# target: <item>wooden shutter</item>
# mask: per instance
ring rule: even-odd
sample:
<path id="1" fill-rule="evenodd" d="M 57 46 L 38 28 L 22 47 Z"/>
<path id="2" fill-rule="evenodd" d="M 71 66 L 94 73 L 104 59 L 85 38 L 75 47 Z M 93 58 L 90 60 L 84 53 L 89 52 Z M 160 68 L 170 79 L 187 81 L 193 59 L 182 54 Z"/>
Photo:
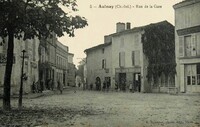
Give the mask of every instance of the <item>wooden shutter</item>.
<path id="1" fill-rule="evenodd" d="M 132 64 L 134 67 L 135 63 L 135 51 L 132 51 Z"/>
<path id="2" fill-rule="evenodd" d="M 196 40 L 197 50 L 197 55 L 200 56 L 200 34 L 199 32 L 196 36 Z"/>
<path id="3" fill-rule="evenodd" d="M 184 55 L 184 37 L 182 36 L 183 37 L 179 37 L 179 57 L 183 57 Z"/>
<path id="4" fill-rule="evenodd" d="M 119 65 L 120 67 L 124 67 L 125 65 L 125 52 L 120 52 L 119 55 Z"/>
<path id="5" fill-rule="evenodd" d="M 193 33 L 192 38 L 191 42 L 192 40 L 191 45 L 191 56 L 196 56 L 197 52 L 196 41 L 196 35 L 194 34 Z"/>
<path id="6" fill-rule="evenodd" d="M 135 51 L 135 65 L 140 65 L 140 51 L 138 50 L 139 51 Z"/>

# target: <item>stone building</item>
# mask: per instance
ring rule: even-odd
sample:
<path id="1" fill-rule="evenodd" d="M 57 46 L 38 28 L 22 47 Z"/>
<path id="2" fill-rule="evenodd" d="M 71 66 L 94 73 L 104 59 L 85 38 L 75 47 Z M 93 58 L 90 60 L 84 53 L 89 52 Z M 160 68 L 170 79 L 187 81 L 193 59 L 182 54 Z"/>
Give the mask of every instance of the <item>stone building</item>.
<path id="1" fill-rule="evenodd" d="M 87 54 L 86 63 L 86 69 L 84 69 L 88 71 L 84 73 L 87 74 L 86 82 L 87 80 L 87 85 L 93 85 L 95 89 L 100 89 L 101 86 L 102 89 L 102 85 L 104 81 L 106 81 L 110 84 L 111 84 L 112 68 L 112 57 L 111 59 L 112 49 L 110 41 L 109 43 L 100 44 L 100 45 L 90 48 L 85 50 L 86 56 Z M 94 83 L 99 82 L 100 86 Z"/>
<path id="2" fill-rule="evenodd" d="M 39 77 L 38 72 L 38 66 L 39 56 L 38 52 L 39 42 L 41 42 L 37 39 L 28 40 L 30 39 L 28 39 L 24 41 L 22 40 L 14 39 L 14 61 L 11 78 L 11 94 L 18 94 L 19 92 L 21 77 L 22 59 L 22 50 L 25 50 L 24 69 L 24 77 L 25 77 L 23 81 L 24 87 L 24 92 L 27 93 L 31 91 L 31 86 L 33 83 L 34 82 L 38 81 Z M 7 41 L 5 38 L 5 43 L 2 43 L 0 46 L 0 72 L 1 70 L 0 77 L 0 90 L 2 95 L 5 70 L 7 46 Z"/>
<path id="3" fill-rule="evenodd" d="M 99 45 L 85 50 L 87 57 L 86 68 L 87 66 L 87 78 L 88 84 L 94 84 L 98 77 L 103 81 L 106 79 L 111 84 L 111 88 L 115 88 L 116 83 L 120 89 L 124 90 L 128 89 L 130 84 L 132 84 L 134 91 L 151 92 L 167 92 L 169 86 L 174 86 L 174 77 L 175 73 L 172 74 L 171 72 L 165 71 L 167 67 L 166 64 L 169 66 L 174 66 L 175 62 L 174 45 L 174 28 L 171 24 L 166 21 L 161 22 L 144 26 L 132 28 L 130 23 L 116 23 L 116 33 L 111 34 L 104 37 L 104 44 Z M 153 54 L 148 54 L 149 50 L 153 52 Z M 152 47 L 148 46 L 152 43 Z M 165 48 L 161 50 L 158 48 Z M 167 54 L 166 58 L 163 56 Z M 159 69 L 162 67 L 164 69 Z"/>
<path id="4" fill-rule="evenodd" d="M 66 86 L 68 82 L 67 81 L 67 77 L 68 61 L 68 47 L 64 45 L 58 41 L 56 41 L 56 81 L 60 81 L 64 86 Z"/>
<path id="5" fill-rule="evenodd" d="M 53 38 L 49 38 L 45 40 L 46 39 L 41 39 L 38 51 L 39 51 L 39 57 L 40 55 L 39 64 L 39 81 L 44 89 L 50 89 L 50 85 L 49 87 L 48 83 L 51 79 L 52 81 L 55 85 L 56 79 L 56 48 L 56 41 L 55 34 Z M 55 87 L 54 85 L 53 87 Z"/>
<path id="6" fill-rule="evenodd" d="M 76 69 L 74 64 L 73 61 L 74 54 L 70 53 L 68 53 L 68 62 L 67 77 L 67 81 L 68 79 L 67 85 L 70 86 L 75 86 L 75 75 Z"/>
<path id="7" fill-rule="evenodd" d="M 60 43 L 57 39 L 55 35 L 54 34 L 52 38 L 47 38 L 46 40 L 42 39 L 39 48 L 40 59 L 39 64 L 39 73 L 40 77 L 39 81 L 43 90 L 47 89 L 51 89 L 51 87 L 53 87 L 53 89 L 57 87 L 57 81 L 59 81 L 64 85 L 68 84 L 67 83 L 67 76 L 68 56 L 68 47 Z M 53 83 L 53 85 L 54 86 L 50 86 L 50 81 L 54 82 Z"/>
<path id="8" fill-rule="evenodd" d="M 177 66 L 176 68 L 177 72 L 176 83 L 176 87 L 182 92 L 192 93 L 193 92 L 200 92 L 200 0 L 185 0 L 173 6 L 175 11 L 175 29 L 176 59 Z"/>

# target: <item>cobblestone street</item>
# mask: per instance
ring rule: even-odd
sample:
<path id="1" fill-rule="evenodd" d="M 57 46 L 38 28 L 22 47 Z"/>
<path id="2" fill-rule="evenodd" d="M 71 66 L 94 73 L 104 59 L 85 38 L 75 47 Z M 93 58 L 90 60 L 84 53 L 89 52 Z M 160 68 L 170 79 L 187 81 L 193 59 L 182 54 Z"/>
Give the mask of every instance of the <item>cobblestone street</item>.
<path id="1" fill-rule="evenodd" d="M 12 100 L 12 105 L 14 110 L 11 112 L 7 112 L 0 110 L 0 125 L 3 126 L 9 125 L 14 126 L 27 126 L 50 127 L 64 127 L 64 126 L 81 127 L 139 127 L 143 126 L 148 127 L 162 126 L 171 127 L 200 127 L 200 100 L 199 95 L 177 95 L 144 93 L 114 92 L 105 92 L 87 91 L 77 90 L 76 92 L 73 90 L 66 90 L 62 95 L 57 93 L 53 95 L 45 96 L 33 99 L 24 99 L 23 102 L 24 110 L 19 112 L 16 108 L 19 100 L 15 99 Z M 2 99 L 0 103 L 2 106 Z"/>

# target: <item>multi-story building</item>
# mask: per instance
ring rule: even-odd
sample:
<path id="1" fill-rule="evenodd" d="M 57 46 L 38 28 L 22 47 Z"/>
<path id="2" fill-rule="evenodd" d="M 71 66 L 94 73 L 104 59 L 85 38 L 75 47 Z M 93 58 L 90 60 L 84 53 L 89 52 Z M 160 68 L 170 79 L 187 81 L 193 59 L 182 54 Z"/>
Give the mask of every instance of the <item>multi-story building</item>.
<path id="1" fill-rule="evenodd" d="M 43 89 L 51 89 L 53 86 L 53 89 L 57 87 L 57 82 L 59 81 L 64 85 L 68 84 L 67 83 L 67 71 L 68 61 L 67 63 L 68 57 L 68 47 L 64 45 L 59 42 L 54 34 L 52 38 L 42 39 L 39 48 L 40 59 L 39 64 L 39 69 L 40 81 L 39 79 L 40 84 Z M 50 81 L 52 81 L 52 85 L 51 86 Z"/>
<path id="2" fill-rule="evenodd" d="M 31 86 L 33 83 L 34 82 L 38 81 L 39 77 L 38 72 L 38 66 L 39 56 L 38 52 L 39 42 L 41 42 L 37 39 L 28 40 L 30 39 L 28 39 L 24 41 L 21 39 L 22 40 L 15 39 L 14 42 L 15 42 L 14 49 L 14 62 L 11 77 L 11 94 L 18 94 L 19 92 L 20 85 L 21 79 L 22 59 L 22 50 L 25 50 L 24 69 L 24 81 L 23 79 L 24 92 L 30 92 L 31 90 Z M 0 94 L 2 94 L 4 78 L 5 68 L 6 61 L 7 43 L 4 43 L 0 45 L 0 72 L 1 70 L 0 77 L 0 84 L 1 90 L 0 88 L 1 93 Z M 8 40 L 4 41 L 7 42 L 7 41 Z"/>
<path id="3" fill-rule="evenodd" d="M 56 41 L 56 81 L 60 81 L 65 87 L 67 84 L 67 77 L 68 61 L 68 47 L 64 45 L 58 41 Z"/>
<path id="4" fill-rule="evenodd" d="M 168 67 L 172 67 L 172 70 L 175 70 L 174 37 L 174 28 L 171 24 L 166 21 L 161 22 L 144 26 L 132 28 L 130 23 L 117 23 L 116 33 L 111 34 L 104 37 L 104 44 L 99 45 L 85 50 L 87 56 L 87 60 L 86 64 L 87 68 L 87 79 L 89 85 L 91 83 L 94 84 L 99 76 L 101 81 L 107 80 L 111 85 L 111 88 L 115 88 L 116 83 L 121 90 L 125 90 L 132 84 L 135 91 L 152 92 L 156 91 L 159 92 L 167 92 L 169 86 L 174 86 L 174 77 L 175 73 L 166 69 Z"/>
<path id="5" fill-rule="evenodd" d="M 85 52 L 87 56 L 86 61 L 87 75 L 86 82 L 87 80 L 87 85 L 91 85 L 91 84 L 95 85 L 95 88 L 98 89 L 102 88 L 102 84 L 105 80 L 106 81 L 110 84 L 111 84 L 112 65 L 111 61 L 112 62 L 111 58 L 112 50 L 111 44 L 110 42 L 108 43 L 101 44 L 99 45 L 85 50 Z M 96 84 L 94 83 L 99 82 L 100 86 Z"/>
<path id="6" fill-rule="evenodd" d="M 75 75 L 76 69 L 74 64 L 73 61 L 74 54 L 70 53 L 68 53 L 68 62 L 67 77 L 67 82 L 68 80 L 67 85 L 70 86 L 75 86 Z"/>
<path id="7" fill-rule="evenodd" d="M 56 69 L 56 40 L 55 34 L 53 38 L 41 39 L 41 40 L 38 51 L 39 51 L 40 58 L 39 61 L 39 81 L 42 88 L 43 89 L 50 89 L 49 82 L 51 79 L 54 85 L 55 84 L 56 78 L 56 73 L 55 75 Z M 54 87 L 56 86 L 51 86 Z"/>
<path id="8" fill-rule="evenodd" d="M 180 92 L 188 92 L 186 93 L 195 92 L 200 92 L 200 0 L 185 0 L 173 6 L 175 10 L 175 29 L 176 59 L 177 66 L 176 68 L 177 72 L 176 81 L 176 87 L 180 89 Z"/>

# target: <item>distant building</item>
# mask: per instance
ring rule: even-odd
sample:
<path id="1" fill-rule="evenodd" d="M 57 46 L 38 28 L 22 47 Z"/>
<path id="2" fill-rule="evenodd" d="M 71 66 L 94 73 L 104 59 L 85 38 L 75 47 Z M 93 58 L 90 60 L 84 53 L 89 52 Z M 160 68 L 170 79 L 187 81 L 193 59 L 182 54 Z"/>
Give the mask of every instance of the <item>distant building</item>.
<path id="1" fill-rule="evenodd" d="M 38 64 L 39 58 L 38 49 L 40 41 L 38 39 L 34 39 L 30 40 L 28 39 L 24 41 L 22 39 L 18 40 L 19 39 L 14 39 L 14 44 L 15 42 L 14 49 L 14 60 L 12 72 L 11 77 L 11 94 L 18 94 L 19 92 L 21 77 L 22 58 L 22 50 L 25 50 L 24 69 L 24 81 L 23 79 L 24 92 L 26 92 L 26 93 L 31 91 L 31 86 L 33 83 L 34 82 L 38 81 L 39 77 L 38 72 Z M 6 60 L 7 44 L 7 40 L 5 37 L 5 43 L 2 43 L 0 46 L 0 88 L 0 94 L 2 94 L 3 88 L 4 79 Z"/>
<path id="2" fill-rule="evenodd" d="M 51 87 L 55 88 L 57 87 L 57 81 L 60 81 L 64 86 L 67 85 L 67 77 L 68 59 L 68 47 L 64 45 L 59 42 L 54 34 L 52 38 L 42 39 L 39 48 L 40 59 L 39 64 L 39 73 L 40 77 L 39 81 L 42 86 L 44 90 L 47 89 L 51 89 Z M 53 83 L 53 86 L 49 86 L 51 85 L 49 83 L 51 79 Z"/>
<path id="3" fill-rule="evenodd" d="M 73 61 L 74 54 L 70 53 L 68 53 L 68 62 L 67 77 L 67 81 L 68 79 L 67 84 L 69 86 L 75 86 L 75 75 L 76 69 L 74 64 Z"/>
<path id="4" fill-rule="evenodd" d="M 87 80 L 87 86 L 93 84 L 94 88 L 99 89 L 99 87 L 101 87 L 102 89 L 103 82 L 106 81 L 111 85 L 112 71 L 112 56 L 111 58 L 112 50 L 111 44 L 110 42 L 108 43 L 101 44 L 99 45 L 85 50 L 85 52 L 87 56 L 86 61 L 86 65 L 85 70 L 87 70 L 88 71 L 84 73 L 87 74 L 86 82 Z M 100 82 L 101 86 L 98 86 L 97 86 L 96 82 Z"/>
<path id="5" fill-rule="evenodd" d="M 130 23 L 117 23 L 116 28 L 116 33 L 111 34 L 104 37 L 104 44 L 99 45 L 85 50 L 87 57 L 86 63 L 87 71 L 87 78 L 88 84 L 95 84 L 96 80 L 101 80 L 101 86 L 104 80 L 110 83 L 113 89 L 117 86 L 122 90 L 127 90 L 130 84 L 133 84 L 134 91 L 151 92 L 167 92 L 169 87 L 175 85 L 174 77 L 176 72 L 167 71 L 166 67 L 172 67 L 175 71 L 174 35 L 174 26 L 166 21 L 161 22 L 144 26 L 132 28 Z"/>
<path id="6" fill-rule="evenodd" d="M 39 81 L 43 88 L 44 89 L 50 89 L 50 88 L 49 84 L 48 84 L 51 79 L 54 85 L 55 84 L 56 80 L 56 49 L 57 45 L 56 44 L 56 40 L 55 34 L 53 38 L 41 39 L 38 51 L 39 51 L 39 57 L 40 55 L 39 64 Z M 52 86 L 54 87 L 56 86 Z"/>
<path id="7" fill-rule="evenodd" d="M 68 61 L 68 47 L 64 45 L 58 41 L 56 43 L 57 47 L 56 48 L 56 77 L 57 75 L 56 79 L 58 79 L 55 81 L 60 81 L 65 87 L 67 84 L 67 77 Z"/>
<path id="8" fill-rule="evenodd" d="M 173 6 L 175 10 L 175 31 L 176 57 L 177 69 L 176 67 L 177 72 L 176 83 L 176 87 L 179 88 L 180 92 L 185 92 L 189 93 L 196 92 L 200 92 L 200 0 L 185 0 Z"/>

